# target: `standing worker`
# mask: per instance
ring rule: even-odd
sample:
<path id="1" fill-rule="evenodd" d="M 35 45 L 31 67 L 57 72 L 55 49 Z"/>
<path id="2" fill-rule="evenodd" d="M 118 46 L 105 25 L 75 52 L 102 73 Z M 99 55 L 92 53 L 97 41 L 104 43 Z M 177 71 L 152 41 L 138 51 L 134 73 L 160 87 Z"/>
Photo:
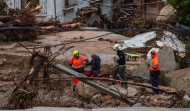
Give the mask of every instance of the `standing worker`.
<path id="1" fill-rule="evenodd" d="M 74 51 L 73 53 L 73 57 L 70 58 L 70 63 L 69 64 L 72 70 L 76 71 L 77 72 L 82 74 L 83 72 L 84 74 L 84 66 L 83 65 L 85 61 L 87 65 L 89 62 L 88 58 L 84 56 L 80 56 L 80 53 L 78 51 Z M 75 78 L 74 77 L 73 84 L 73 91 L 75 91 L 76 85 L 76 83 L 80 80 L 78 80 Z"/>
<path id="2" fill-rule="evenodd" d="M 156 56 L 157 56 L 157 52 L 154 50 L 152 50 L 151 53 L 151 57 L 152 59 L 150 65 L 150 69 L 149 67 L 150 71 L 150 75 L 152 80 L 152 86 L 157 87 L 158 87 L 158 77 L 160 74 L 159 62 Z M 159 94 L 158 91 L 158 90 L 153 89 L 154 93 L 153 91 L 153 95 L 158 94 Z"/>
<path id="3" fill-rule="evenodd" d="M 121 49 L 121 46 L 119 44 L 115 44 L 113 47 L 113 49 L 117 51 L 118 59 L 114 58 L 115 59 L 115 63 L 116 62 L 119 64 L 115 66 L 113 73 L 113 79 L 117 79 L 117 74 L 119 74 L 119 75 L 123 81 L 127 81 L 125 73 L 126 63 L 126 61 L 124 53 Z M 124 87 L 126 90 L 128 88 L 127 84 L 125 84 Z"/>
<path id="4" fill-rule="evenodd" d="M 92 59 L 90 63 L 86 64 L 87 66 L 91 65 L 91 70 L 88 72 L 87 77 L 94 76 L 92 77 L 97 77 L 99 72 L 100 72 L 100 66 L 101 60 L 99 56 L 95 54 L 92 54 L 91 57 Z"/>

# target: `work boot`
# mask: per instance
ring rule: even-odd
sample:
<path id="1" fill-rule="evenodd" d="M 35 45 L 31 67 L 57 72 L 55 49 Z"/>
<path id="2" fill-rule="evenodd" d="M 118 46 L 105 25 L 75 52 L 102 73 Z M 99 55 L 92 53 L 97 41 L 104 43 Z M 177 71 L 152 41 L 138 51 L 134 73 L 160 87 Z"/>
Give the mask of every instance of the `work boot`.
<path id="1" fill-rule="evenodd" d="M 153 92 L 152 95 L 156 95 L 160 93 L 157 92 Z"/>
<path id="2" fill-rule="evenodd" d="M 125 83 L 123 86 L 124 89 L 127 89 L 128 87 L 127 83 L 126 85 Z"/>
<path id="3" fill-rule="evenodd" d="M 76 85 L 73 85 L 73 92 L 77 91 L 76 90 Z"/>

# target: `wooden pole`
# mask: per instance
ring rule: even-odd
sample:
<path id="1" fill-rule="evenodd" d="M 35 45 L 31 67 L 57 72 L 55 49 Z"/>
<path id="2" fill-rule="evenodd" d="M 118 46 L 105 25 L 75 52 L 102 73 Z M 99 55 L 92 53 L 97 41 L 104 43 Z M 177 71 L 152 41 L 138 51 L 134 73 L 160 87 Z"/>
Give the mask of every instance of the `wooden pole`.
<path id="1" fill-rule="evenodd" d="M 54 11 L 55 15 L 55 21 L 57 21 L 56 8 L 56 0 L 54 0 L 54 9 L 55 13 Z"/>

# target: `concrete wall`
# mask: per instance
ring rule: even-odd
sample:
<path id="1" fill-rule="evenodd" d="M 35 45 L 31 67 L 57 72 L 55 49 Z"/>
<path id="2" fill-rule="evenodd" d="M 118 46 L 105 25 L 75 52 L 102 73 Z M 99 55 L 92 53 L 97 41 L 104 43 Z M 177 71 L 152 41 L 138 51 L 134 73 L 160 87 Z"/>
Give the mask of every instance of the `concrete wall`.
<path id="1" fill-rule="evenodd" d="M 109 6 L 111 5 L 112 3 L 113 5 L 113 0 L 103 0 L 102 4 L 104 5 L 100 5 L 100 7 L 102 11 L 102 15 L 105 15 L 106 16 L 108 20 L 112 20 L 113 14 L 113 8 Z M 105 4 L 106 6 L 104 6 Z M 108 6 L 107 6 L 107 5 L 108 5 Z"/>
<path id="2" fill-rule="evenodd" d="M 100 25 L 100 21 L 94 13 L 91 14 L 89 19 L 87 19 L 87 24 L 89 25 L 93 25 L 93 24 L 96 20 Z"/>
<path id="3" fill-rule="evenodd" d="M 89 4 L 90 0 L 78 0 L 78 3 L 77 8 L 80 9 L 84 7 L 91 5 Z"/>
<path id="4" fill-rule="evenodd" d="M 57 21 L 64 22 L 69 22 L 73 20 L 75 18 L 76 18 L 77 7 L 75 6 L 71 8 L 69 7 L 70 8 L 65 8 L 65 0 L 56 0 L 56 14 L 55 13 L 54 0 L 39 0 L 41 1 L 40 3 L 42 4 L 40 4 L 42 7 L 41 11 L 43 12 L 38 15 L 37 16 L 38 19 L 41 20 L 45 20 L 50 19 L 54 20 L 56 19 Z M 76 3 L 76 0 L 72 0 L 69 5 L 73 5 L 71 4 Z M 45 2 L 43 1 L 46 1 L 46 4 L 44 4 Z M 69 9 L 67 10 L 62 10 L 64 9 Z M 54 16 L 56 15 L 56 17 Z"/>
<path id="5" fill-rule="evenodd" d="M 21 9 L 21 0 L 5 0 L 9 8 L 16 9 Z"/>

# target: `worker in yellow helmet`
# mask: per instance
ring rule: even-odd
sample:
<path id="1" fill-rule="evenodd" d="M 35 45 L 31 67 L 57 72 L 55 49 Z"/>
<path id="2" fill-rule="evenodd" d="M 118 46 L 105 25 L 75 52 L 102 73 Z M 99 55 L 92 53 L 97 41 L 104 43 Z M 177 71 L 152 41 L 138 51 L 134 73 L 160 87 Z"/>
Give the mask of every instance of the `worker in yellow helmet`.
<path id="1" fill-rule="evenodd" d="M 84 74 L 84 66 L 83 65 L 85 61 L 87 65 L 89 62 L 88 58 L 84 56 L 81 56 L 79 52 L 78 51 L 74 51 L 73 53 L 73 57 L 70 58 L 70 60 L 69 64 L 71 67 L 71 69 L 77 72 L 82 74 L 83 72 Z M 78 81 L 75 77 L 74 79 L 73 84 L 73 91 L 75 91 L 76 84 L 79 80 Z"/>

